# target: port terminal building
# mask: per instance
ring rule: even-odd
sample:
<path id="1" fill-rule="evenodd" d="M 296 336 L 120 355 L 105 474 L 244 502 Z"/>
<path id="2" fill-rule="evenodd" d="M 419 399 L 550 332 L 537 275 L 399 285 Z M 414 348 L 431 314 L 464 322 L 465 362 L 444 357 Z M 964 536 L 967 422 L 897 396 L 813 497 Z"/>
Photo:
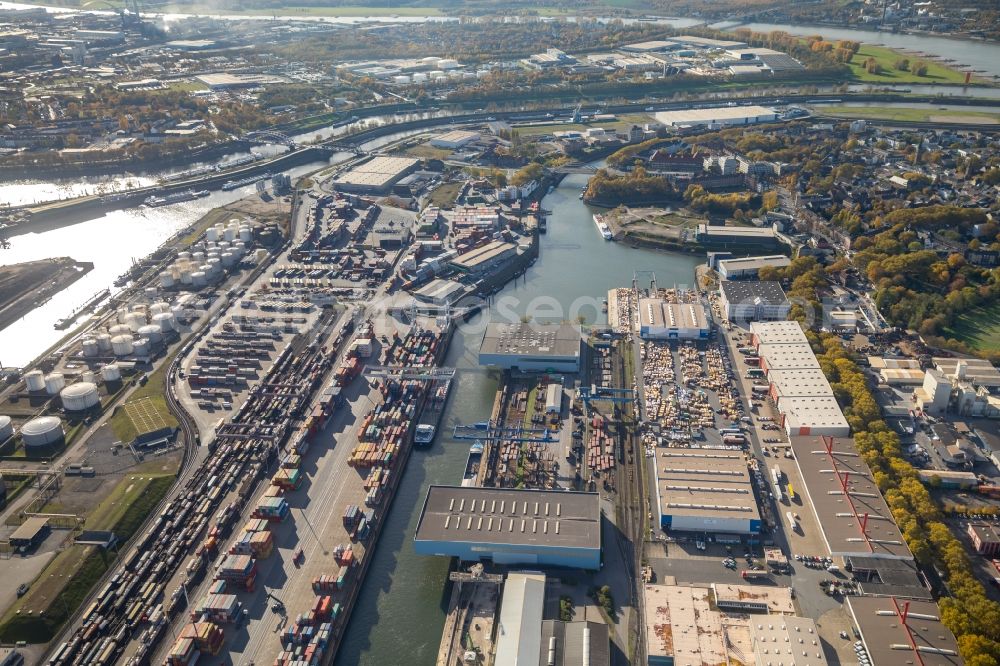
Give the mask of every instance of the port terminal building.
<path id="1" fill-rule="evenodd" d="M 746 460 L 742 451 L 733 449 L 658 448 L 656 450 L 656 497 L 660 512 L 660 525 L 664 531 L 695 533 L 706 535 L 733 535 L 746 536 L 760 534 L 762 523 Z"/>
<path id="2" fill-rule="evenodd" d="M 732 321 L 783 321 L 787 319 L 791 308 L 784 291 L 777 281 L 731 281 L 727 280 L 720 283 L 721 309 L 725 317 Z"/>
<path id="3" fill-rule="evenodd" d="M 422 507 L 414 539 L 414 549 L 418 554 L 456 557 L 463 561 L 490 561 L 496 564 L 512 565 L 555 566 L 599 570 L 601 561 L 601 513 L 599 493 L 517 489 L 507 489 L 434 485 L 430 487 Z"/>
<path id="4" fill-rule="evenodd" d="M 580 331 L 571 324 L 507 323 L 492 322 L 488 325 L 478 355 L 480 365 L 531 372 L 554 372 L 579 373 L 583 341 Z"/>
<path id="5" fill-rule="evenodd" d="M 669 303 L 660 298 L 641 298 L 638 305 L 639 333 L 641 338 L 647 340 L 708 340 L 710 328 L 704 307 L 699 303 Z"/>

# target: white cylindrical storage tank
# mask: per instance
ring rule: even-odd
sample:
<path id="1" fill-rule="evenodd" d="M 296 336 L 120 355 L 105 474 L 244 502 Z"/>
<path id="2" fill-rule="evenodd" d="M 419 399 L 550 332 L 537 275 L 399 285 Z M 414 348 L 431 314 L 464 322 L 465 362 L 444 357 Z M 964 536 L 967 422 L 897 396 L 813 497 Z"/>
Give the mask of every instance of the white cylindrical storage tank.
<path id="1" fill-rule="evenodd" d="M 183 318 L 184 309 L 181 305 L 176 305 L 171 308 L 170 314 L 173 316 L 173 324 L 175 327 L 177 321 Z"/>
<path id="2" fill-rule="evenodd" d="M 102 367 L 101 372 L 102 377 L 105 382 L 113 382 L 121 380 L 121 374 L 119 366 L 117 364 L 111 363 Z"/>
<path id="3" fill-rule="evenodd" d="M 192 285 L 195 287 L 204 287 L 207 282 L 207 277 L 205 271 L 197 271 L 191 274 Z"/>
<path id="4" fill-rule="evenodd" d="M 22 427 L 20 433 L 24 444 L 27 448 L 51 445 L 60 441 L 64 436 L 62 424 L 58 417 L 50 416 L 42 416 L 26 422 Z"/>
<path id="5" fill-rule="evenodd" d="M 182 251 L 177 253 L 177 261 L 189 261 L 191 258 L 191 253 L 187 251 Z"/>
<path id="6" fill-rule="evenodd" d="M 109 332 L 112 337 L 117 336 L 130 334 L 132 330 L 130 327 L 124 324 L 119 324 L 114 326 L 110 327 Z"/>
<path id="7" fill-rule="evenodd" d="M 180 275 L 180 280 L 182 284 L 190 285 L 193 284 L 193 275 L 192 271 L 188 270 L 183 270 Z"/>
<path id="8" fill-rule="evenodd" d="M 131 307 L 132 312 L 145 313 L 147 308 L 145 304 L 138 303 L 140 304 L 135 304 Z"/>
<path id="9" fill-rule="evenodd" d="M 112 348 L 115 355 L 120 357 L 122 356 L 126 356 L 133 353 L 133 339 L 131 335 L 117 335 L 112 338 Z"/>
<path id="10" fill-rule="evenodd" d="M 81 373 L 80 377 L 80 381 L 85 382 L 96 383 L 96 376 L 94 372 L 90 370 L 86 370 Z"/>
<path id="11" fill-rule="evenodd" d="M 212 241 L 218 241 L 220 233 L 216 227 L 209 227 L 206 232 L 206 236 L 207 240 Z"/>
<path id="12" fill-rule="evenodd" d="M 55 395 L 61 391 L 66 385 L 64 374 L 53 372 L 45 377 L 45 390 L 50 395 Z"/>
<path id="13" fill-rule="evenodd" d="M 267 260 L 269 254 L 267 250 L 263 248 L 258 248 L 254 253 L 254 259 L 256 263 L 261 263 Z"/>
<path id="14" fill-rule="evenodd" d="M 155 298 L 157 294 L 157 288 L 152 286 L 144 288 L 144 294 L 146 298 L 151 299 Z"/>
<path id="15" fill-rule="evenodd" d="M 99 350 L 103 352 L 111 351 L 111 335 L 107 333 L 100 333 L 96 336 L 96 340 L 98 344 Z"/>
<path id="16" fill-rule="evenodd" d="M 227 241 L 232 241 L 237 237 L 238 233 L 238 226 L 234 225 L 229 225 L 231 226 L 227 226 L 224 232 L 223 239 Z"/>
<path id="17" fill-rule="evenodd" d="M 204 262 L 205 257 L 205 253 L 202 251 L 198 251 L 193 253 L 191 261 L 195 264 L 199 264 Z"/>
<path id="18" fill-rule="evenodd" d="M 82 340 L 82 351 L 85 357 L 93 357 L 99 355 L 100 351 L 97 340 L 90 338 Z"/>
<path id="19" fill-rule="evenodd" d="M 37 370 L 32 370 L 24 374 L 25 385 L 28 391 L 39 391 L 44 389 L 45 385 L 43 372 Z"/>
<path id="20" fill-rule="evenodd" d="M 150 343 L 149 338 L 135 338 L 133 346 L 133 353 L 138 356 L 147 356 L 150 352 Z"/>
<path id="21" fill-rule="evenodd" d="M 174 285 L 174 278 L 172 274 L 168 271 L 160 272 L 159 278 L 160 286 L 163 288 L 172 288 Z"/>
<path id="22" fill-rule="evenodd" d="M 237 260 L 237 256 L 232 252 L 224 252 L 221 257 L 221 262 L 224 267 L 231 267 L 235 265 Z"/>
<path id="23" fill-rule="evenodd" d="M 10 417 L 5 415 L 0 417 L 0 443 L 6 442 L 14 433 L 13 425 Z"/>
<path id="24" fill-rule="evenodd" d="M 245 243 L 252 241 L 252 231 L 251 227 L 245 225 L 238 228 L 238 236 L 239 240 Z"/>
<path id="25" fill-rule="evenodd" d="M 128 308 L 124 306 L 117 308 L 116 317 L 119 324 L 123 324 L 125 322 L 125 318 L 129 312 Z"/>
<path id="26" fill-rule="evenodd" d="M 170 307 L 168 303 L 162 301 L 151 304 L 149 311 L 150 315 L 154 315 L 160 313 L 169 311 Z"/>
<path id="27" fill-rule="evenodd" d="M 152 324 L 156 326 L 161 333 L 167 332 L 173 330 L 175 327 L 175 314 L 171 312 L 161 313 L 153 316 Z"/>
<path id="28" fill-rule="evenodd" d="M 220 253 L 225 251 L 231 247 L 232 243 L 227 241 L 220 241 L 217 245 L 217 249 Z M 235 239 L 233 242 L 237 242 Z"/>
<path id="29" fill-rule="evenodd" d="M 146 324 L 146 317 L 144 313 L 134 312 L 128 315 L 126 323 L 132 331 L 136 331 Z"/>
<path id="30" fill-rule="evenodd" d="M 246 252 L 247 247 L 245 242 L 241 241 L 236 241 L 232 246 L 231 251 L 241 256 Z"/>
<path id="31" fill-rule="evenodd" d="M 148 339 L 151 344 L 159 344 L 162 340 L 162 331 L 160 325 L 154 322 L 154 323 L 145 325 L 140 328 L 137 333 L 144 338 Z"/>
<path id="32" fill-rule="evenodd" d="M 78 382 L 65 388 L 60 392 L 60 396 L 64 409 L 69 412 L 81 411 L 92 408 L 100 403 L 99 394 L 96 385 L 90 382 Z"/>

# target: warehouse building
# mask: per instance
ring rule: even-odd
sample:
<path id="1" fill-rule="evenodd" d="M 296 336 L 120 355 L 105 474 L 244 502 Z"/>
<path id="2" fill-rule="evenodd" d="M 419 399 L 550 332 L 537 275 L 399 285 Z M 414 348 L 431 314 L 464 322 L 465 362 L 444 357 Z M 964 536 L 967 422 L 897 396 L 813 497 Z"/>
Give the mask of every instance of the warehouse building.
<path id="1" fill-rule="evenodd" d="M 420 164 L 420 160 L 412 158 L 383 156 L 377 156 L 372 159 L 335 176 L 332 182 L 334 188 L 347 192 L 378 194 L 388 193 L 392 186 L 405 176 L 416 170 Z"/>
<path id="2" fill-rule="evenodd" d="M 776 250 L 781 247 L 782 243 L 773 227 L 752 227 L 720 226 L 704 224 L 699 224 L 696 231 L 696 242 L 710 250 L 722 250 L 731 249 L 731 251 Z"/>
<path id="3" fill-rule="evenodd" d="M 601 513 L 598 493 L 447 486 L 431 486 L 424 502 L 414 538 L 414 549 L 418 554 L 457 557 L 463 561 L 491 561 L 497 564 L 521 564 L 545 566 L 560 566 L 596 570 L 601 566 Z"/>
<path id="4" fill-rule="evenodd" d="M 822 371 L 817 368 L 806 369 L 798 368 L 794 369 L 775 369 L 768 372 L 769 394 L 772 400 L 777 404 L 783 399 L 807 397 L 828 397 L 833 395 L 832 388 Z"/>
<path id="5" fill-rule="evenodd" d="M 486 244 L 471 250 L 460 255 L 451 262 L 452 267 L 463 273 L 475 275 L 486 273 L 515 256 L 518 248 L 515 244 L 502 241 L 492 241 Z"/>
<path id="6" fill-rule="evenodd" d="M 844 557 L 869 557 L 912 561 L 912 556 L 882 494 L 873 479 L 871 471 L 850 438 L 829 438 L 796 436 L 790 438 L 790 447 L 803 484 L 802 490 L 807 500 L 804 504 L 812 509 L 830 555 Z"/>
<path id="7" fill-rule="evenodd" d="M 610 666 L 610 656 L 609 627 L 604 622 L 544 620 L 541 626 L 541 649 L 536 664 L 550 666 L 579 666 L 585 664 L 592 666 Z"/>
<path id="8" fill-rule="evenodd" d="M 850 435 L 850 427 L 835 398 L 831 396 L 787 397 L 782 398 L 777 406 L 780 416 L 779 424 L 783 427 L 789 437 L 812 436 L 846 437 Z"/>
<path id="9" fill-rule="evenodd" d="M 760 269 L 765 267 L 782 268 L 790 266 L 790 258 L 784 255 L 769 255 L 765 256 L 722 259 L 717 262 L 717 270 L 722 280 L 757 279 Z"/>
<path id="10" fill-rule="evenodd" d="M 703 306 L 699 303 L 668 303 L 662 298 L 641 298 L 639 302 L 638 312 L 641 338 L 649 340 L 708 340 L 710 330 L 707 315 Z"/>
<path id="11" fill-rule="evenodd" d="M 819 363 L 809 343 L 764 343 L 759 345 L 758 352 L 761 359 L 760 368 L 769 373 L 773 370 L 808 369 L 820 370 Z"/>
<path id="12" fill-rule="evenodd" d="M 666 531 L 689 532 L 718 535 L 757 535 L 761 528 L 761 520 L 744 454 L 739 450 L 717 449 L 694 449 L 668 448 L 658 451 L 655 459 L 657 480 L 656 486 L 661 528 Z"/>
<path id="13" fill-rule="evenodd" d="M 941 372 L 952 382 L 965 382 L 978 386 L 984 386 L 990 388 L 1000 387 L 1000 370 L 992 365 L 988 360 L 969 358 L 933 358 L 934 367 Z"/>
<path id="14" fill-rule="evenodd" d="M 773 322 L 751 322 L 749 327 L 751 335 L 751 344 L 758 349 L 761 344 L 808 344 L 808 340 L 799 323 L 795 321 L 775 321 Z"/>
<path id="15" fill-rule="evenodd" d="M 872 666 L 897 666 L 901 664 L 918 664 L 922 666 L 958 666 L 965 663 L 959 654 L 957 641 L 953 633 L 942 623 L 938 605 L 932 601 L 907 600 L 890 597 L 851 596 L 846 598 L 847 609 L 853 618 L 866 654 Z"/>
<path id="16" fill-rule="evenodd" d="M 726 319 L 733 321 L 757 321 L 786 320 L 790 311 L 790 305 L 780 284 L 775 281 L 749 281 L 745 282 L 723 281 L 720 285 L 721 301 L 720 305 Z"/>
<path id="17" fill-rule="evenodd" d="M 502 629 L 498 632 L 494 665 L 499 666 L 519 666 L 529 664 L 534 665 L 542 648 L 541 635 L 541 627 L 545 597 L 546 576 L 539 572 L 511 572 L 505 580 L 500 607 L 499 625 Z"/>
<path id="18" fill-rule="evenodd" d="M 430 145 L 437 148 L 450 149 L 454 150 L 462 147 L 468 144 L 479 140 L 481 135 L 477 132 L 464 130 L 452 130 L 436 136 L 430 140 Z"/>
<path id="19" fill-rule="evenodd" d="M 479 365 L 526 371 L 579 373 L 582 345 L 582 338 L 579 330 L 570 324 L 503 323 L 490 322 L 479 350 Z"/>
<path id="20" fill-rule="evenodd" d="M 752 106 L 727 106 L 656 112 L 655 117 L 657 121 L 668 127 L 680 128 L 693 127 L 712 127 L 743 126 L 776 121 L 780 115 L 773 109 L 754 105 Z"/>
<path id="21" fill-rule="evenodd" d="M 434 305 L 444 306 L 445 305 L 451 305 L 464 296 L 466 292 L 466 287 L 461 283 L 451 280 L 438 278 L 433 280 L 420 288 L 413 292 L 413 296 L 418 300 Z"/>

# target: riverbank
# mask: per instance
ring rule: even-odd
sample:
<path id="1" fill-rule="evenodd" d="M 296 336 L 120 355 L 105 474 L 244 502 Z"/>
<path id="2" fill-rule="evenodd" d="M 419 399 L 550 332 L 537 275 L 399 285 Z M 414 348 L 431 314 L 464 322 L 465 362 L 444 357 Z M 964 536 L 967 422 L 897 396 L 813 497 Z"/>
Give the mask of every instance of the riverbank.
<path id="1" fill-rule="evenodd" d="M 19 319 L 25 314 L 45 303 L 54 295 L 82 277 L 94 268 L 94 264 L 89 262 L 79 262 L 67 257 L 62 257 L 0 267 L 0 331 Z"/>

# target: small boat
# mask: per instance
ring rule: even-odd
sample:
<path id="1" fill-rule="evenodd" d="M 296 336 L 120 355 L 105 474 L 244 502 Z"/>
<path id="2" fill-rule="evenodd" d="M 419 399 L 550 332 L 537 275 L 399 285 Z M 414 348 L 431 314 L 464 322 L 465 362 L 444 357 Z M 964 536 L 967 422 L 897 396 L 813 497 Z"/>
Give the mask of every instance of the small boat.
<path id="1" fill-rule="evenodd" d="M 436 432 L 435 426 L 428 424 L 421 424 L 417 425 L 414 437 L 414 443 L 418 446 L 424 446 L 429 445 L 432 441 Z"/>
<path id="2" fill-rule="evenodd" d="M 608 225 L 604 222 L 602 217 L 598 214 L 594 214 L 593 217 L 594 222 L 602 236 L 606 240 L 612 240 L 613 236 Z"/>

